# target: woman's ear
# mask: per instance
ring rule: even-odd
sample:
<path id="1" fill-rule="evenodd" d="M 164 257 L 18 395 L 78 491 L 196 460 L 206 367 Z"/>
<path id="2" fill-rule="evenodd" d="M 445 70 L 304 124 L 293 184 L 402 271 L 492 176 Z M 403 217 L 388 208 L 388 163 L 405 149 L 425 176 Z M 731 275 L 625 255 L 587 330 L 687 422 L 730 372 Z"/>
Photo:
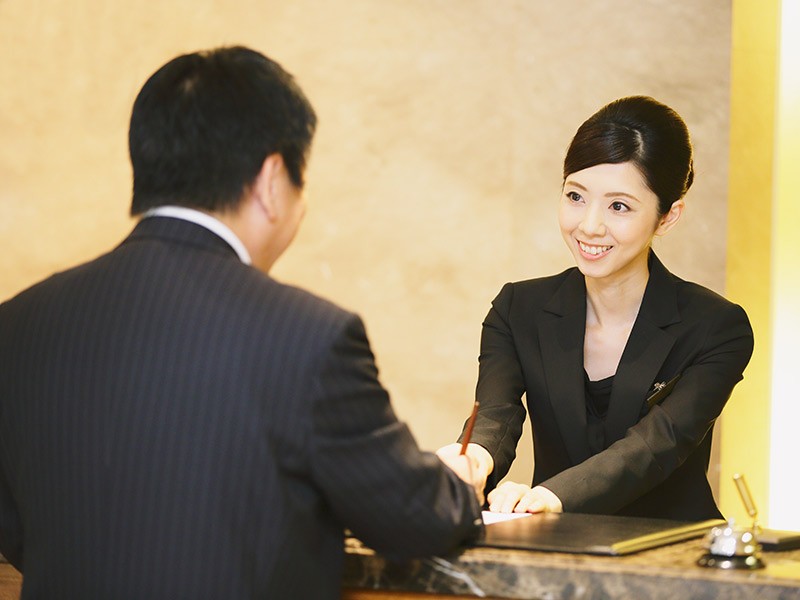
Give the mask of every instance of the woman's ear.
<path id="1" fill-rule="evenodd" d="M 685 207 L 685 203 L 683 199 L 679 199 L 673 203 L 668 212 L 659 218 L 658 225 L 654 233 L 656 235 L 660 236 L 666 234 L 679 220 Z"/>

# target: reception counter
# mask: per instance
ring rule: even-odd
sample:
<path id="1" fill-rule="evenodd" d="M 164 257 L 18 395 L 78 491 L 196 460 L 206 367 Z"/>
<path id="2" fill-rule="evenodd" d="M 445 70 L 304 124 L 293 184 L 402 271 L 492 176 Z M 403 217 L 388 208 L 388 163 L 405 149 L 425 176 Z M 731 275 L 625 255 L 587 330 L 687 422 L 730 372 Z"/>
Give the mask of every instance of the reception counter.
<path id="1" fill-rule="evenodd" d="M 702 540 L 696 539 L 619 557 L 481 548 L 470 548 L 449 556 L 393 564 L 352 539 L 347 541 L 343 599 L 352 600 L 391 600 L 441 598 L 484 598 L 562 600 L 573 599 L 639 599 L 800 600 L 800 550 L 764 553 L 766 568 L 754 571 L 735 571 L 712 569 L 696 566 L 696 561 L 704 552 Z"/>
<path id="2" fill-rule="evenodd" d="M 703 552 L 701 539 L 683 542 L 622 557 L 613 557 L 483 548 L 469 548 L 452 555 L 399 563 L 389 562 L 353 539 L 348 539 L 346 549 L 343 600 L 423 600 L 439 597 L 454 600 L 472 598 L 562 600 L 573 599 L 601 599 L 792 600 L 800 600 L 800 550 L 764 554 L 767 567 L 756 571 L 732 571 L 714 570 L 696 566 L 695 561 Z M 17 600 L 22 579 L 16 569 L 0 561 L 0 600 Z"/>

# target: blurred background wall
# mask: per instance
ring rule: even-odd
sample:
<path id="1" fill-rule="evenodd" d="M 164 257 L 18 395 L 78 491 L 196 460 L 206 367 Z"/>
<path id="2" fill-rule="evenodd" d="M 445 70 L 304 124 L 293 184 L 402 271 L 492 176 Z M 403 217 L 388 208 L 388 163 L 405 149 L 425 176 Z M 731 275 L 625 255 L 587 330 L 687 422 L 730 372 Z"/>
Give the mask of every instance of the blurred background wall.
<path id="1" fill-rule="evenodd" d="M 557 228 L 556 211 L 564 152 L 577 126 L 604 103 L 623 95 L 648 94 L 674 107 L 687 121 L 695 144 L 696 177 L 682 222 L 655 249 L 672 272 L 722 292 L 725 283 L 731 8 L 730 0 L 334 0 L 307 0 L 168 0 L 138 3 L 109 0 L 0 0 L 0 300 L 51 273 L 96 256 L 117 243 L 133 226 L 127 214 L 131 175 L 127 157 L 127 120 L 135 94 L 152 71 L 177 54 L 218 45 L 245 44 L 268 54 L 295 74 L 321 118 L 308 175 L 309 210 L 299 237 L 273 271 L 276 278 L 311 289 L 363 315 L 383 377 L 401 417 L 409 422 L 421 445 L 431 449 L 455 439 L 473 400 L 481 322 L 503 282 L 555 273 L 572 265 Z M 530 479 L 530 441 L 524 438 L 513 473 L 518 481 Z"/>

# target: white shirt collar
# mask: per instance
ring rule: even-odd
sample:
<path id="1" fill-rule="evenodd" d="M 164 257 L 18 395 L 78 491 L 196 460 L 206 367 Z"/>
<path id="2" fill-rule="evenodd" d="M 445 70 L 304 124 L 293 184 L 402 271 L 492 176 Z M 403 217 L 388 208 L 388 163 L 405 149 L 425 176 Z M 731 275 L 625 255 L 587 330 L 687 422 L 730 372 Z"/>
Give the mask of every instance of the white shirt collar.
<path id="1" fill-rule="evenodd" d="M 192 222 L 205 228 L 216 234 L 229 244 L 237 254 L 243 263 L 248 265 L 252 264 L 252 259 L 247 249 L 235 233 L 226 225 L 214 217 L 208 214 L 195 209 L 179 206 L 167 205 L 153 208 L 145 212 L 142 218 L 155 217 L 159 216 L 176 218 Z"/>

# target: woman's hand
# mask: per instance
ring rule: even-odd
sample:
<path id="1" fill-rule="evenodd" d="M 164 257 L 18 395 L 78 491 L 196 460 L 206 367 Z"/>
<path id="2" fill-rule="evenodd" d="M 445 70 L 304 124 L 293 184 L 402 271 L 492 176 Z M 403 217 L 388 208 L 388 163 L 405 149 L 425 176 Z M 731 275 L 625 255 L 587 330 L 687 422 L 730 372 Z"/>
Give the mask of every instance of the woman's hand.
<path id="1" fill-rule="evenodd" d="M 489 493 L 488 498 L 490 511 L 504 513 L 519 513 L 528 512 L 532 513 L 549 512 L 563 513 L 563 507 L 559 498 L 550 490 L 542 486 L 537 486 L 533 488 L 523 484 L 512 482 L 504 482 Z"/>

